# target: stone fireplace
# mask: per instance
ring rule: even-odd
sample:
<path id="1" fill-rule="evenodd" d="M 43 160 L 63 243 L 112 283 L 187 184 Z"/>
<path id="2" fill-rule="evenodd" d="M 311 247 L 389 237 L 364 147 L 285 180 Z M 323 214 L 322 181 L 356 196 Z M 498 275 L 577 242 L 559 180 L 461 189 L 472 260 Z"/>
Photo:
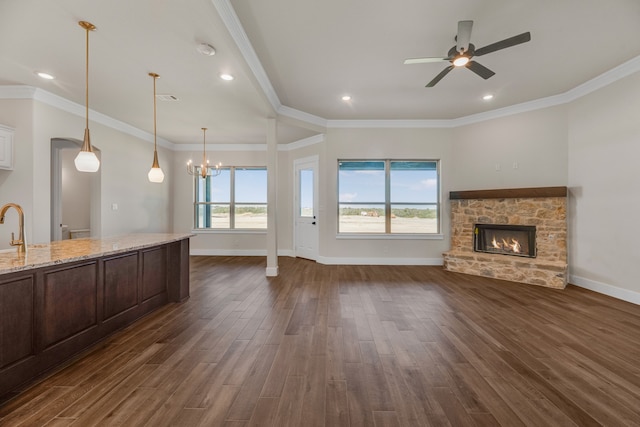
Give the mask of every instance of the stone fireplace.
<path id="1" fill-rule="evenodd" d="M 567 282 L 567 228 L 566 217 L 567 187 L 533 188 L 451 192 L 451 249 L 443 255 L 445 270 L 555 288 L 563 289 Z"/>

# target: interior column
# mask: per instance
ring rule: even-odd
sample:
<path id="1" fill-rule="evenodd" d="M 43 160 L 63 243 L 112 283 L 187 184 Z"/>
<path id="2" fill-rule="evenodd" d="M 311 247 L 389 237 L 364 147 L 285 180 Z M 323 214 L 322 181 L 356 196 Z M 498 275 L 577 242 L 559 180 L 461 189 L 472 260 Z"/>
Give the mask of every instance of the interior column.
<path id="1" fill-rule="evenodd" d="M 277 237 L 277 146 L 277 131 L 275 118 L 269 118 L 267 121 L 267 177 L 268 181 L 267 194 L 268 211 L 267 224 L 267 237 L 266 241 L 267 247 L 267 258 L 266 277 L 273 277 L 278 276 Z"/>

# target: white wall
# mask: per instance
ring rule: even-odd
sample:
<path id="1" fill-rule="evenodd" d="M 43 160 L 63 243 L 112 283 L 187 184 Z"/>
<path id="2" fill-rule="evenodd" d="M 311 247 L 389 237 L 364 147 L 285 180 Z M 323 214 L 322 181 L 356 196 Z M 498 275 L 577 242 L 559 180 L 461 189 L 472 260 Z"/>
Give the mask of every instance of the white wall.
<path id="1" fill-rule="evenodd" d="M 637 232 L 640 215 L 640 176 L 638 169 L 640 152 L 640 73 L 636 73 L 575 101 L 569 107 L 568 123 L 569 129 L 568 143 L 569 149 L 569 185 L 571 194 L 569 223 L 570 229 L 569 263 L 572 282 L 602 292 L 640 304 L 640 281 L 638 277 L 640 257 Z"/>
<path id="2" fill-rule="evenodd" d="M 447 166 L 452 169 L 450 177 L 452 189 L 457 191 L 487 189 L 557 186 L 566 186 L 568 157 L 567 138 L 567 105 L 552 107 L 503 117 L 453 129 L 453 162 Z"/>
<path id="3" fill-rule="evenodd" d="M 10 202 L 19 204 L 25 212 L 25 226 L 27 242 L 31 242 L 34 221 L 33 210 L 33 199 L 31 189 L 33 185 L 33 147 L 31 143 L 33 136 L 33 100 L 6 100 L 0 99 L 0 124 L 10 127 L 15 129 L 14 140 L 14 170 L 0 170 L 0 206 Z M 18 233 L 18 215 L 12 208 L 6 215 L 4 224 L 0 226 L 0 249 L 10 248 L 9 242 L 13 231 L 17 239 Z"/>
<path id="4" fill-rule="evenodd" d="M 148 142 L 94 122 L 90 122 L 92 144 L 101 150 L 100 181 L 100 216 L 101 224 L 99 235 L 109 236 L 134 232 L 170 232 L 172 225 L 171 192 L 172 167 L 171 152 L 159 147 L 160 163 L 165 173 L 165 182 L 161 184 L 150 183 L 146 177 L 153 159 L 153 145 Z M 67 138 L 82 139 L 84 128 L 84 118 L 71 114 L 47 104 L 31 100 L 0 100 L 0 123 L 16 129 L 15 167 L 13 171 L 0 171 L 0 199 L 19 203 L 25 209 L 28 243 L 50 242 L 50 229 L 51 193 L 50 178 L 51 138 Z M 4 233 L 11 227 L 1 226 L 0 246 L 7 240 Z M 118 203 L 118 211 L 111 210 L 111 203 Z"/>

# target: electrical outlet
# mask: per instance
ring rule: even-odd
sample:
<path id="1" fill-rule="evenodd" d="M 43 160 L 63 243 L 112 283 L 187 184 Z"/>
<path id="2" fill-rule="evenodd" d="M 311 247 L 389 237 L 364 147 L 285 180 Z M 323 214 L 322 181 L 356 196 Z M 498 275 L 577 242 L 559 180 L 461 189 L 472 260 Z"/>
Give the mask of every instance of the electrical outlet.
<path id="1" fill-rule="evenodd" d="M 116 203 L 112 203 L 111 207 L 113 211 L 117 211 L 118 209 L 118 204 Z"/>

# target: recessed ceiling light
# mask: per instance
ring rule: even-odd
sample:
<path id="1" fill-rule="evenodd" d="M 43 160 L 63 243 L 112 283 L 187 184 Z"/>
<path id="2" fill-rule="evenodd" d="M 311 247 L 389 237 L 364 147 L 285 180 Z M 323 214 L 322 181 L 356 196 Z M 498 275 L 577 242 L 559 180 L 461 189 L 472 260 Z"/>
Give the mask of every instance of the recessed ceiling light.
<path id="1" fill-rule="evenodd" d="M 43 79 L 49 80 L 53 80 L 55 78 L 53 75 L 43 72 L 36 72 L 36 76 L 37 75 Z"/>
<path id="2" fill-rule="evenodd" d="M 494 96 L 491 94 L 487 94 L 482 97 L 483 100 L 487 101 L 493 99 Z"/>
<path id="3" fill-rule="evenodd" d="M 344 101 L 350 101 L 352 99 L 350 95 L 345 95 L 340 98 Z"/>
<path id="4" fill-rule="evenodd" d="M 234 77 L 232 75 L 228 74 L 221 74 L 220 77 L 222 79 L 228 81 L 234 80 Z"/>
<path id="5" fill-rule="evenodd" d="M 208 56 L 212 56 L 216 53 L 215 49 L 212 45 L 205 43 L 201 43 L 196 47 L 197 51 L 203 55 Z"/>

